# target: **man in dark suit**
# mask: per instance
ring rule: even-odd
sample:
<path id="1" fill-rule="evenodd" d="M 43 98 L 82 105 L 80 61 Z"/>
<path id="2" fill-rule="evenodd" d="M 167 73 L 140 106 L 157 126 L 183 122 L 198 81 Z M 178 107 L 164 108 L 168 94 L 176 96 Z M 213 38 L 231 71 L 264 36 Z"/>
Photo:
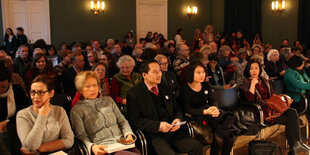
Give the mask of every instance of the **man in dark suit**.
<path id="1" fill-rule="evenodd" d="M 76 90 L 74 82 L 75 81 L 75 77 L 78 73 L 82 71 L 84 66 L 84 58 L 81 52 L 74 52 L 71 56 L 71 61 L 73 66 L 70 68 L 64 71 L 62 75 L 62 83 L 64 90 L 64 92 L 71 96 L 72 98 L 75 96 Z"/>
<path id="2" fill-rule="evenodd" d="M 176 150 L 183 153 L 187 153 L 190 155 L 201 155 L 203 151 L 203 147 L 200 142 L 192 138 L 186 133 L 182 130 L 180 130 L 180 125 L 174 125 L 178 123 L 182 120 L 183 116 L 177 103 L 170 93 L 162 87 L 158 85 L 161 81 L 162 72 L 158 63 L 153 61 L 143 63 L 140 67 L 140 70 L 144 79 L 144 81 L 128 91 L 127 98 L 128 117 L 130 122 L 132 126 L 141 130 L 151 142 L 151 144 L 155 152 L 160 155 L 174 155 Z"/>

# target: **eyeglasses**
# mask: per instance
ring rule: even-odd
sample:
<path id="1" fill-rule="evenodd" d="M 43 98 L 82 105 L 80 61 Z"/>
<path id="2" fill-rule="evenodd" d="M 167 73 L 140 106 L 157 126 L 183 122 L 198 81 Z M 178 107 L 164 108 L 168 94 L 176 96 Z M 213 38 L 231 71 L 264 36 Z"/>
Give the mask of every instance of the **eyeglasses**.
<path id="1" fill-rule="evenodd" d="M 50 90 L 45 90 L 47 91 L 30 91 L 30 95 L 33 96 L 37 95 L 36 94 L 40 97 L 44 96 L 45 93 L 49 91 Z"/>
<path id="2" fill-rule="evenodd" d="M 166 63 L 159 63 L 159 65 L 168 65 L 168 62 L 164 62 Z"/>
<path id="3" fill-rule="evenodd" d="M 103 69 L 95 69 L 95 71 L 100 72 L 105 72 L 107 70 Z"/>

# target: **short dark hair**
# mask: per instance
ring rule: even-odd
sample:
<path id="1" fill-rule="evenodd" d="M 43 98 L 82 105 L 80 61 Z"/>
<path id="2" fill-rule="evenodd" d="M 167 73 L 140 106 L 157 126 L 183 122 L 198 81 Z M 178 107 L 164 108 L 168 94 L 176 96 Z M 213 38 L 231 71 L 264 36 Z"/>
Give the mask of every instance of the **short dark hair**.
<path id="1" fill-rule="evenodd" d="M 218 61 L 219 60 L 218 57 L 217 53 L 212 53 L 208 55 L 208 60 L 211 61 L 211 60 L 214 61 Z"/>
<path id="2" fill-rule="evenodd" d="M 192 63 L 201 62 L 201 61 L 204 57 L 202 53 L 200 52 L 194 51 L 190 54 L 189 59 L 190 63 Z"/>
<path id="3" fill-rule="evenodd" d="M 140 59 L 144 60 L 142 61 L 154 60 L 154 59 L 158 53 L 156 50 L 150 48 L 146 48 L 148 49 L 144 49 L 146 50 L 141 54 Z"/>
<path id="4" fill-rule="evenodd" d="M 0 82 L 2 82 L 6 80 L 8 80 L 8 82 L 11 82 L 11 74 L 8 67 L 6 65 L 4 61 L 1 61 L 0 64 Z"/>
<path id="5" fill-rule="evenodd" d="M 191 63 L 187 66 L 186 71 L 186 78 L 187 82 L 192 83 L 194 79 L 194 72 L 197 67 L 200 66 L 205 70 L 205 68 L 203 64 L 199 61 L 200 62 Z"/>
<path id="6" fill-rule="evenodd" d="M 81 52 L 73 52 L 71 55 L 71 62 L 75 61 L 77 56 L 83 56 Z"/>
<path id="7" fill-rule="evenodd" d="M 178 28 L 180 29 L 177 29 L 177 34 L 179 34 L 183 31 L 182 28 Z"/>
<path id="8" fill-rule="evenodd" d="M 154 60 L 148 60 L 143 62 L 140 66 L 139 70 L 141 74 L 144 73 L 148 73 L 150 69 L 149 64 L 153 63 L 157 63 L 158 65 L 158 62 L 153 59 Z"/>
<path id="9" fill-rule="evenodd" d="M 296 69 L 298 67 L 302 65 L 305 60 L 305 59 L 298 55 L 293 55 L 288 61 L 287 63 L 288 67 L 292 69 Z"/>
<path id="10" fill-rule="evenodd" d="M 16 30 L 18 31 L 22 31 L 23 33 L 24 29 L 21 27 L 17 27 Z"/>
<path id="11" fill-rule="evenodd" d="M 243 74 L 246 78 L 250 78 L 250 72 L 251 66 L 253 63 L 257 63 L 259 67 L 260 72 L 259 70 L 259 77 L 261 75 L 262 71 L 262 66 L 259 60 L 257 59 L 250 59 L 247 64 L 244 70 Z"/>
<path id="12" fill-rule="evenodd" d="M 291 49 L 291 52 L 295 52 L 299 50 L 301 50 L 301 48 L 297 46 L 293 46 Z"/>
<path id="13" fill-rule="evenodd" d="M 55 81 L 51 78 L 46 75 L 42 74 L 38 75 L 32 82 L 32 84 L 37 82 L 41 82 L 45 84 L 48 90 L 50 91 L 54 89 L 55 89 Z"/>

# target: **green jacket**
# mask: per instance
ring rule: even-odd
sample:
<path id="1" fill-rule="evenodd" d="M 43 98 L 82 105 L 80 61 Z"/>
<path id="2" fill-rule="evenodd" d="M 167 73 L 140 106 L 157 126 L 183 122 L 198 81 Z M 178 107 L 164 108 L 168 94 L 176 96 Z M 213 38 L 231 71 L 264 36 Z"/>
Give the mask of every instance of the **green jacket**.
<path id="1" fill-rule="evenodd" d="M 116 74 L 115 76 L 114 74 L 114 77 L 117 81 L 118 85 L 119 83 L 120 88 L 119 93 L 119 97 L 124 98 L 126 99 L 127 93 L 129 89 L 134 87 L 135 85 L 139 84 L 142 80 L 142 76 L 138 73 L 133 72 L 131 75 L 131 81 L 129 80 L 124 76 L 120 73 Z"/>
<path id="2" fill-rule="evenodd" d="M 297 72 L 297 71 L 290 68 L 288 69 L 287 69 L 284 75 L 284 80 L 288 91 L 296 92 L 304 94 L 306 93 L 306 90 L 310 90 L 310 79 L 307 75 L 306 72 L 303 76 Z M 299 102 L 301 98 L 301 96 L 292 94 L 291 93 L 287 93 L 290 97 L 294 99 L 294 102 Z"/>

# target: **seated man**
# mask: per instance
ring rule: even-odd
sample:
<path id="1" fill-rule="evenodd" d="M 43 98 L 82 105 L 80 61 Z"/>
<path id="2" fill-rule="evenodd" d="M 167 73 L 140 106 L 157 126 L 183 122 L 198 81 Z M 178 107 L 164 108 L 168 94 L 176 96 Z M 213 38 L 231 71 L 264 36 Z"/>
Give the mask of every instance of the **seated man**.
<path id="1" fill-rule="evenodd" d="M 158 85 L 161 81 L 162 72 L 158 63 L 153 61 L 143 63 L 140 67 L 140 71 L 144 79 L 144 81 L 128 91 L 127 98 L 128 117 L 129 121 L 133 127 L 140 129 L 151 142 L 151 145 L 156 153 L 160 155 L 175 155 L 175 148 L 178 152 L 187 153 L 190 155 L 201 155 L 203 152 L 203 148 L 202 144 L 198 141 L 192 138 L 186 133 L 180 130 L 180 126 L 173 126 L 182 120 L 183 116 L 179 107 L 177 103 L 173 98 L 171 94 L 161 87 L 161 85 Z"/>

